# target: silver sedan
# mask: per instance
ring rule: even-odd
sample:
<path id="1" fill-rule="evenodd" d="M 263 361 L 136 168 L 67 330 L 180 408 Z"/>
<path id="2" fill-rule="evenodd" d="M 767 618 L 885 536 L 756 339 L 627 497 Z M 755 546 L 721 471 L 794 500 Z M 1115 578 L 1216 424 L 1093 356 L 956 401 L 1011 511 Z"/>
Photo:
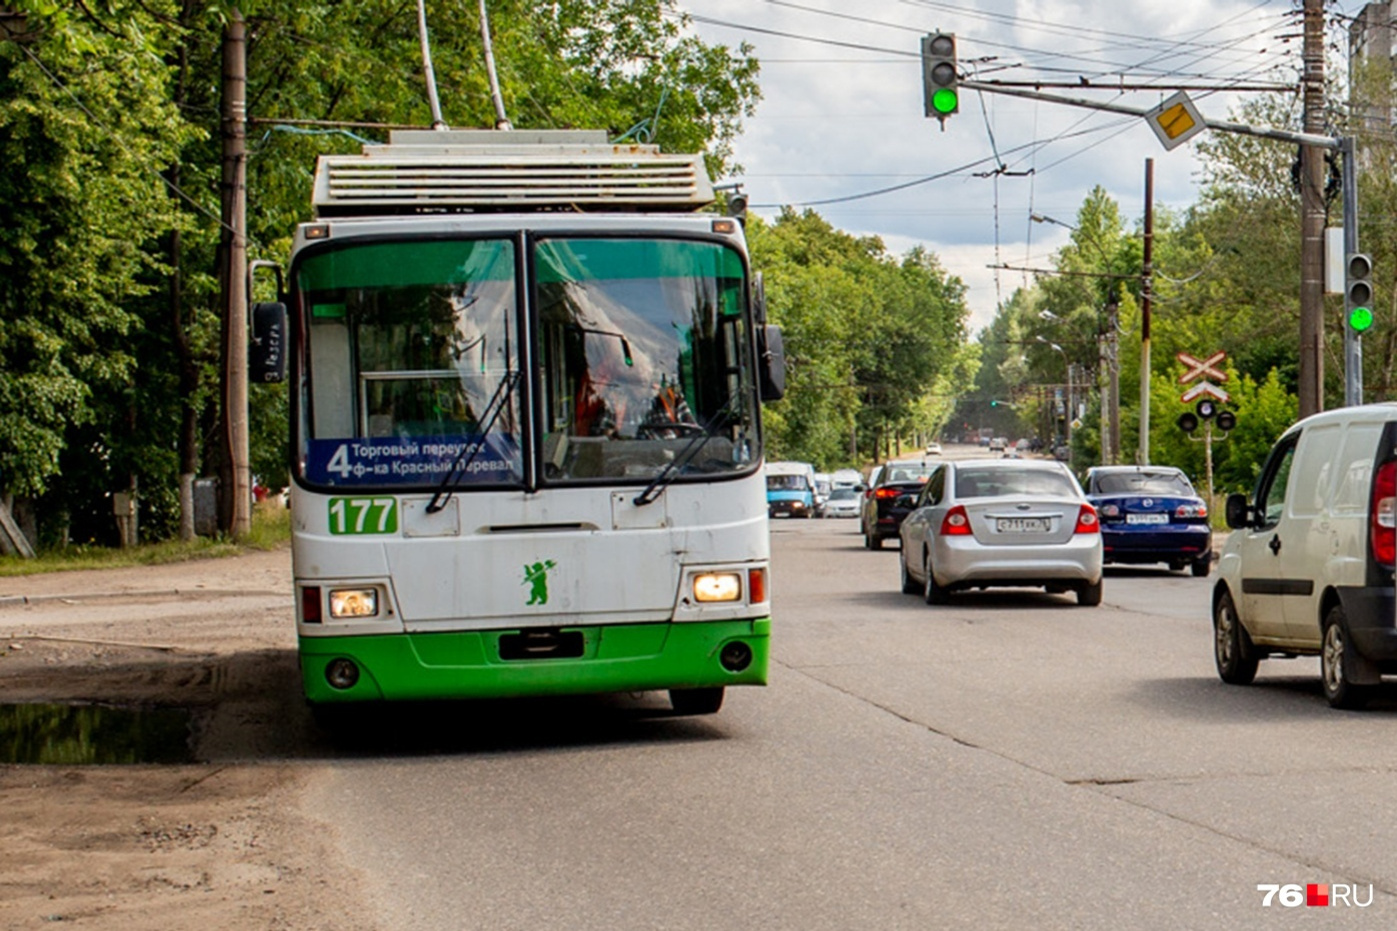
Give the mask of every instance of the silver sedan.
<path id="1" fill-rule="evenodd" d="M 922 488 L 900 529 L 902 590 L 907 594 L 922 593 L 929 604 L 945 604 L 951 592 L 972 588 L 1040 586 L 1053 593 L 1075 590 L 1079 604 L 1097 606 L 1102 599 L 1103 553 L 1098 515 L 1067 466 L 1050 460 L 993 460 L 948 461 L 939 465 Z"/>

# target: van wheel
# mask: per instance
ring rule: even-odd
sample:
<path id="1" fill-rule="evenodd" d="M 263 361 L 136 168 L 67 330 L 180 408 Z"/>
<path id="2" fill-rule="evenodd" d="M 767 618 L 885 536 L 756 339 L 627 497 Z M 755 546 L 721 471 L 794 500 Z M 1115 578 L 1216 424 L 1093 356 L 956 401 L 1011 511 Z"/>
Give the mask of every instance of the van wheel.
<path id="1" fill-rule="evenodd" d="M 1229 591 L 1223 591 L 1217 598 L 1213 614 L 1215 661 L 1220 678 L 1226 683 L 1236 685 L 1248 685 L 1254 680 L 1259 662 L 1255 649 L 1246 630 L 1241 623 Z"/>
<path id="2" fill-rule="evenodd" d="M 1331 707 L 1342 709 L 1362 708 L 1369 698 L 1369 688 L 1353 683 L 1348 677 L 1348 671 L 1356 662 L 1351 642 L 1348 636 L 1346 617 L 1341 606 L 1335 605 L 1325 617 L 1322 638 L 1321 661 L 1321 675 L 1325 696 Z"/>
<path id="3" fill-rule="evenodd" d="M 1077 589 L 1077 601 L 1080 606 L 1099 606 L 1102 600 L 1103 590 L 1103 580 L 1099 579 L 1096 583 L 1083 586 Z"/>
<path id="4" fill-rule="evenodd" d="M 949 591 L 937 583 L 934 577 L 929 553 L 924 562 L 925 578 L 923 589 L 924 600 L 929 605 L 944 605 L 949 603 Z"/>
<path id="5" fill-rule="evenodd" d="M 722 706 L 725 693 L 724 687 L 712 687 L 710 688 L 678 689 L 669 690 L 670 700 L 674 712 L 679 715 L 704 715 L 716 713 Z"/>
<path id="6" fill-rule="evenodd" d="M 913 579 L 908 571 L 906 559 L 906 552 L 904 549 L 899 558 L 901 579 L 901 590 L 903 594 L 915 595 L 922 591 L 922 586 Z"/>
<path id="7" fill-rule="evenodd" d="M 1191 569 L 1193 577 L 1207 577 L 1210 573 L 1212 565 L 1212 558 L 1210 553 L 1192 562 Z"/>

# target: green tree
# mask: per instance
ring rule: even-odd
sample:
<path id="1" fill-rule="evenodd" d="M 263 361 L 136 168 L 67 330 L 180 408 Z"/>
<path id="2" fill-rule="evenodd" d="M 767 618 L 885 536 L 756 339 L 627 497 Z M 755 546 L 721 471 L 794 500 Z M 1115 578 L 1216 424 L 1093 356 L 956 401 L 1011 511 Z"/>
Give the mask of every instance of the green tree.
<path id="1" fill-rule="evenodd" d="M 221 2 L 118 0 L 66 10 L 26 0 L 33 41 L 0 45 L 0 184 L 7 184 L 0 250 L 0 493 L 40 496 L 56 524 L 51 535 L 99 539 L 111 529 L 109 491 L 138 487 L 144 502 L 143 528 L 166 535 L 179 523 L 178 475 L 210 472 L 223 429 L 217 407 L 220 307 L 218 297 L 221 41 L 230 6 Z M 758 66 L 749 49 L 707 44 L 685 32 L 670 0 L 568 0 L 542 5 L 507 1 L 490 5 L 495 48 L 511 119 L 517 127 L 588 127 L 653 141 L 671 150 L 705 151 L 713 170 L 727 170 L 733 136 L 756 102 Z M 254 0 L 241 7 L 249 25 L 249 229 L 253 257 L 284 258 L 295 224 L 309 217 L 309 176 L 318 153 L 356 151 L 363 139 L 383 141 L 384 131 L 282 124 L 310 120 L 427 126 L 429 122 L 414 9 L 399 2 L 276 4 Z M 495 119 L 484 83 L 477 7 L 465 4 L 431 10 L 435 63 L 449 124 L 490 127 Z M 252 391 L 253 461 L 266 482 L 285 460 L 285 389 Z"/>
<path id="2" fill-rule="evenodd" d="M 964 286 L 924 250 L 913 250 L 899 260 L 888 254 L 877 237 L 856 237 L 835 229 L 815 212 L 787 210 L 774 223 L 750 222 L 749 233 L 754 267 L 764 272 L 771 319 L 784 327 L 790 368 L 787 399 L 769 407 L 767 422 L 772 457 L 810 460 L 827 469 L 876 454 L 883 440 L 927 431 L 927 425 L 919 422 L 918 406 L 942 374 L 951 372 L 964 349 Z"/>
<path id="3" fill-rule="evenodd" d="M 53 488 L 74 430 L 88 430 L 83 465 L 106 478 L 93 489 L 99 494 L 127 484 L 129 464 L 113 456 L 113 439 L 125 432 L 136 402 L 129 392 L 137 362 L 131 337 L 140 325 L 134 305 L 155 288 L 162 274 L 157 237 L 176 223 L 158 169 L 172 161 L 187 132 L 170 100 L 168 74 L 154 54 L 164 31 L 157 14 L 137 9 L 119 22 L 100 23 L 88 17 L 28 9 L 32 41 L 0 43 L 0 323 L 0 487 L 7 494 L 36 498 Z"/>

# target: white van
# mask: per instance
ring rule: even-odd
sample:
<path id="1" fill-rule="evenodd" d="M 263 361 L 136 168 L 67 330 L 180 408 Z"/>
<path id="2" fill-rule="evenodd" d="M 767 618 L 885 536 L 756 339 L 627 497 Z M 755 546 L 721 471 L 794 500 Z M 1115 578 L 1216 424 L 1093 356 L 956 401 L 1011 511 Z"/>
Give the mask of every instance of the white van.
<path id="1" fill-rule="evenodd" d="M 1397 404 L 1385 403 L 1318 413 L 1295 424 L 1279 438 L 1263 466 L 1250 503 L 1245 495 L 1231 495 L 1226 502 L 1227 523 L 1233 529 L 1221 554 L 1213 600 L 1214 652 L 1219 676 L 1231 684 L 1250 684 L 1262 658 L 1319 654 L 1325 696 L 1333 707 L 1360 707 L 1384 675 L 1397 675 L 1397 614 L 1394 610 L 1394 564 L 1397 560 Z"/>

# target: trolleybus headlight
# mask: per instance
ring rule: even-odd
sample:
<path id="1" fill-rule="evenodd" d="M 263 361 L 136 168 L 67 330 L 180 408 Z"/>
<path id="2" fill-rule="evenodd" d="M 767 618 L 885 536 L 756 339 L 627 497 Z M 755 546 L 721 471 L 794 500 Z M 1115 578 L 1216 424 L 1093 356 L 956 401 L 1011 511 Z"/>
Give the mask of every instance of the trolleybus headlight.
<path id="1" fill-rule="evenodd" d="M 714 572 L 695 575 L 693 582 L 693 590 L 695 601 L 702 603 L 739 601 L 742 596 L 742 586 L 740 573 L 735 572 Z"/>
<path id="2" fill-rule="evenodd" d="M 344 690 L 350 689 L 359 681 L 360 671 L 356 663 L 346 658 L 338 658 L 331 661 L 325 669 L 325 676 L 328 683 L 334 688 Z"/>
<path id="3" fill-rule="evenodd" d="M 347 589 L 331 590 L 329 594 L 330 615 L 335 618 L 354 618 L 371 617 L 378 614 L 378 592 L 372 588 L 364 589 Z"/>

